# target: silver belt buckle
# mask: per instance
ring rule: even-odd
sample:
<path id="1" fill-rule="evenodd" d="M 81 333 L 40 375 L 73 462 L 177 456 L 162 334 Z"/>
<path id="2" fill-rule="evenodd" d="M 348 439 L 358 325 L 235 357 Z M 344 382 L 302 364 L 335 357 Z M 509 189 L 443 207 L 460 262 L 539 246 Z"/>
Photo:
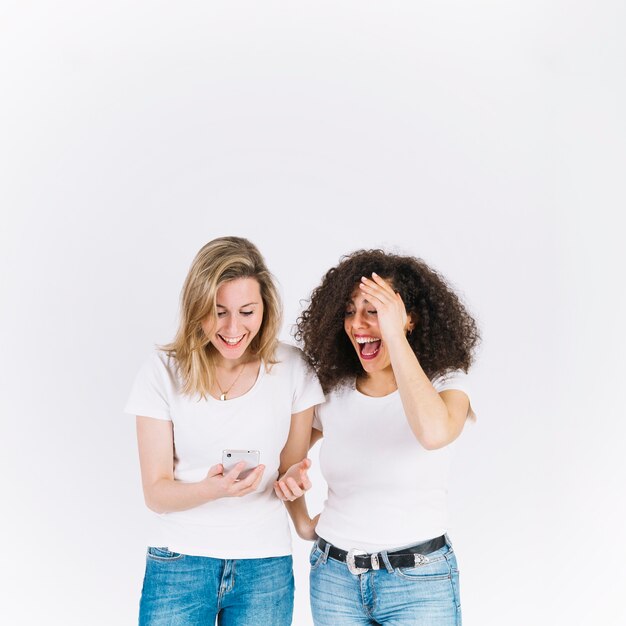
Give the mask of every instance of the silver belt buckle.
<path id="1" fill-rule="evenodd" d="M 355 576 L 368 571 L 368 568 L 362 568 L 356 567 L 355 562 L 355 556 L 360 555 L 366 554 L 366 552 L 361 550 L 355 549 L 350 549 L 347 554 L 346 559 L 346 563 L 349 570 Z"/>

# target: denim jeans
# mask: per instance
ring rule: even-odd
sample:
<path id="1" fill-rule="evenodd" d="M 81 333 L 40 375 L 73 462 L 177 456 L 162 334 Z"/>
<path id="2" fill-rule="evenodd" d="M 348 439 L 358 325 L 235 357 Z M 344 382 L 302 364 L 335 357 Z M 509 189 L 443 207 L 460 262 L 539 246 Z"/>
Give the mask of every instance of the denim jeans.
<path id="1" fill-rule="evenodd" d="M 294 586 L 291 556 L 265 558 L 227 560 L 174 553 L 164 548 L 149 547 L 147 555 L 146 570 L 141 598 L 139 621 L 140 626 L 213 626 L 216 622 L 222 626 L 258 626 L 262 624 L 277 626 L 290 626 L 292 617 Z"/>
<path id="2" fill-rule="evenodd" d="M 386 559 L 386 554 L 382 553 L 379 570 L 372 570 L 356 575 L 352 574 L 345 563 L 330 558 L 326 551 L 321 550 L 315 542 L 310 555 L 311 570 L 310 579 L 311 607 L 315 626 L 335 626 L 384 624 L 398 626 L 461 626 L 461 612 L 459 590 L 459 574 L 455 556 L 450 544 L 428 555 L 428 562 L 417 567 L 393 568 Z"/>

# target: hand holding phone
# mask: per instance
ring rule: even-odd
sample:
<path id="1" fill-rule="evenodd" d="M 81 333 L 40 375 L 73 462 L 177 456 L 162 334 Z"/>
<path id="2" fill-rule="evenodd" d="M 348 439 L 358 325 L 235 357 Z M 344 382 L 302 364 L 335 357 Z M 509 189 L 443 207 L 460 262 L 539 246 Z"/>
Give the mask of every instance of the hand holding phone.
<path id="1" fill-rule="evenodd" d="M 238 463 L 242 461 L 246 463 L 245 468 L 238 474 L 237 481 L 247 477 L 253 469 L 254 469 L 259 465 L 260 459 L 260 452 L 257 450 L 239 450 L 227 449 L 223 451 L 222 459 L 223 471 L 224 475 L 233 468 Z"/>
<path id="2" fill-rule="evenodd" d="M 242 497 L 257 491 L 263 477 L 265 467 L 259 463 L 252 467 L 245 468 L 246 462 L 256 463 L 259 458 L 258 451 L 238 450 L 223 450 L 223 462 L 210 467 L 203 481 L 205 497 L 207 502 L 226 497 Z"/>

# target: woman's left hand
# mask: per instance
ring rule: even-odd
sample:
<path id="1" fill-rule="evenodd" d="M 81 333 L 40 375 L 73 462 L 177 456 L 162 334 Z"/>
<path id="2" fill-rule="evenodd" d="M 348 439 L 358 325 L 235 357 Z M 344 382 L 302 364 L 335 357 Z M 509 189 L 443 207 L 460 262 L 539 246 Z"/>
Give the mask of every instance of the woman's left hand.
<path id="1" fill-rule="evenodd" d="M 375 273 L 372 273 L 372 278 L 362 277 L 360 285 L 361 291 L 366 294 L 369 301 L 377 311 L 378 323 L 383 340 L 387 342 L 395 338 L 405 336 L 408 318 L 404 303 L 399 293 L 395 292 L 389 283 Z"/>

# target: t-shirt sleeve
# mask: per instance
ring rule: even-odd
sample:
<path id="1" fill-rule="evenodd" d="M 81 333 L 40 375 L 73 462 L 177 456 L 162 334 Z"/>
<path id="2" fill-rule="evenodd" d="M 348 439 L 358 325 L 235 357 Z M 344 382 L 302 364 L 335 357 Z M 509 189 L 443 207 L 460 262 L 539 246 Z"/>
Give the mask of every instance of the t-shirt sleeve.
<path id="1" fill-rule="evenodd" d="M 432 382 L 433 385 L 437 392 L 441 393 L 442 391 L 451 390 L 458 390 L 462 391 L 467 395 L 470 402 L 470 406 L 467 415 L 473 418 L 476 417 L 471 404 L 472 401 L 470 376 L 461 370 L 454 370 L 436 378 Z"/>
<path id="2" fill-rule="evenodd" d="M 126 404 L 124 408 L 124 413 L 171 421 L 168 387 L 169 376 L 166 366 L 156 352 L 144 362 L 136 377 Z"/>
<path id="3" fill-rule="evenodd" d="M 312 426 L 316 429 L 322 432 L 323 432 L 323 427 L 320 414 L 320 407 L 316 405 L 314 412 L 313 422 Z"/>
<path id="4" fill-rule="evenodd" d="M 307 409 L 315 405 L 323 403 L 325 399 L 321 386 L 313 370 L 307 365 L 301 352 L 299 349 L 294 349 L 293 362 L 293 383 L 292 414 L 298 413 Z"/>

